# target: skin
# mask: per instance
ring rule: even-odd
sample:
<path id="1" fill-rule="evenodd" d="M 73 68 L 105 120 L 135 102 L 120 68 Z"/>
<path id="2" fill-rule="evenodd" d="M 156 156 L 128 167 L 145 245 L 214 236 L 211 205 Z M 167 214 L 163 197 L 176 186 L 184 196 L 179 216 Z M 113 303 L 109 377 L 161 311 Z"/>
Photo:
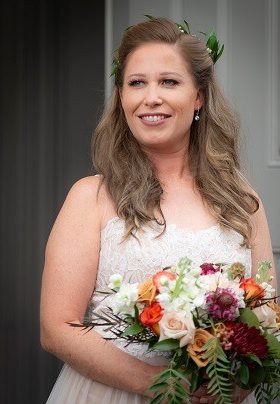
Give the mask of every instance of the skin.
<path id="1" fill-rule="evenodd" d="M 121 351 L 110 342 L 105 340 L 94 330 L 85 334 L 79 329 L 68 326 L 68 322 L 81 322 L 95 286 L 95 280 L 97 276 L 101 230 L 111 218 L 117 215 L 113 204 L 103 186 L 97 199 L 97 190 L 100 181 L 98 177 L 87 177 L 77 182 L 70 191 L 52 229 L 46 248 L 46 257 L 42 283 L 41 306 L 41 341 L 43 348 L 52 353 L 81 373 L 94 380 L 117 388 L 150 397 L 147 388 L 153 383 L 153 379 L 164 367 L 149 365 Z M 187 66 L 175 46 L 156 43 L 141 46 L 130 55 L 124 74 L 124 86 L 120 92 L 123 109 L 132 132 L 155 166 L 164 189 L 162 207 L 167 223 L 195 230 L 210 227 L 216 223 L 196 188 L 188 166 L 187 151 L 190 127 L 196 110 L 202 107 L 203 101 L 202 95 L 195 85 Z M 260 259 L 273 260 L 268 228 L 262 203 L 258 212 L 251 217 L 254 230 L 252 242 L 252 259 L 253 265 Z M 139 116 L 143 114 L 163 114 L 169 117 L 161 124 L 144 124 Z M 193 402 L 212 402 L 203 388 L 193 397 Z M 130 85 L 132 78 L 136 84 Z M 178 84 L 174 85 L 175 78 Z"/>

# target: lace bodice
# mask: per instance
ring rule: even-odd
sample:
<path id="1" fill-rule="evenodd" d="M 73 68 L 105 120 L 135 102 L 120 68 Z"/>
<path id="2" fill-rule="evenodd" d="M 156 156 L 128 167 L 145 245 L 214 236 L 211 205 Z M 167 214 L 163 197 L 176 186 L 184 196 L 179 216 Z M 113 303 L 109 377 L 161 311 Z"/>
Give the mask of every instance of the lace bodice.
<path id="1" fill-rule="evenodd" d="M 108 290 L 109 277 L 113 274 L 118 273 L 122 274 L 125 282 L 140 283 L 162 268 L 176 264 L 181 257 L 187 257 L 191 259 L 194 265 L 200 265 L 204 262 L 222 263 L 241 262 L 246 266 L 246 275 L 249 276 L 251 271 L 251 250 L 239 246 L 243 236 L 232 230 L 223 230 L 218 224 L 202 230 L 196 231 L 179 228 L 175 225 L 167 225 L 166 231 L 162 236 L 155 238 L 159 233 L 157 228 L 147 227 L 145 231 L 138 235 L 138 239 L 131 237 L 126 241 L 122 242 L 124 231 L 124 222 L 118 218 L 113 218 L 108 222 L 101 235 L 101 247 L 98 273 L 96 281 L 96 291 Z M 120 348 L 133 355 L 145 360 L 145 355 L 149 357 L 159 355 L 155 352 L 146 354 L 147 345 L 133 344 L 125 347 L 126 342 L 122 340 L 115 340 L 114 343 Z M 92 314 L 104 311 L 110 304 L 110 297 L 104 299 L 104 295 L 94 292 L 92 299 Z M 106 336 L 111 336 L 105 331 L 98 327 L 97 331 Z"/>

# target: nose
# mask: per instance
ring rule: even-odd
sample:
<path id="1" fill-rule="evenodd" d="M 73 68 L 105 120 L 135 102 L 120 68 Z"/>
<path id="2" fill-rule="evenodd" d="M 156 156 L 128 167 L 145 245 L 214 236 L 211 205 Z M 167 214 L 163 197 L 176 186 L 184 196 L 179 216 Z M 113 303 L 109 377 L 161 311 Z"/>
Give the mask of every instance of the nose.
<path id="1" fill-rule="evenodd" d="M 148 106 L 152 106 L 161 105 L 163 102 L 162 97 L 160 93 L 160 88 L 156 85 L 148 85 L 146 89 L 144 101 L 144 104 Z"/>

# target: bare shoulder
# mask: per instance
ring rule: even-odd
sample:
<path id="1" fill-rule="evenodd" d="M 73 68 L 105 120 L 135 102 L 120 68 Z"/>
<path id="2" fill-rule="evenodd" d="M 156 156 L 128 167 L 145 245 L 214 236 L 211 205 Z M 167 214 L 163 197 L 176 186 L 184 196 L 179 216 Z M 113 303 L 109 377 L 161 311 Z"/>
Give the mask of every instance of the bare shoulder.
<path id="1" fill-rule="evenodd" d="M 55 243 L 56 248 L 61 243 L 57 241 L 65 240 L 70 241 L 70 235 L 73 243 L 76 238 L 82 239 L 88 238 L 93 241 L 93 236 L 96 241 L 99 235 L 102 215 L 102 204 L 99 200 L 99 191 L 101 180 L 101 178 L 96 176 L 89 176 L 81 179 L 74 183 L 68 193 L 52 229 L 48 244 L 48 248 Z"/>
<path id="2" fill-rule="evenodd" d="M 87 200 L 92 201 L 97 201 L 98 197 L 99 190 L 101 185 L 101 177 L 97 176 L 89 176 L 80 179 L 72 185 L 72 186 L 68 194 L 66 199 L 81 201 L 82 201 L 86 202 Z"/>

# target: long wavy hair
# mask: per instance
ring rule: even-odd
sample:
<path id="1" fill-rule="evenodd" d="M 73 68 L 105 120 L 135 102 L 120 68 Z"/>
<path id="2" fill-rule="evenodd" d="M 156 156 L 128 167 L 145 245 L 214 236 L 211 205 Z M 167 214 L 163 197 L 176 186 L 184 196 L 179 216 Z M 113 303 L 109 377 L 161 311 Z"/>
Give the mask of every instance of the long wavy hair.
<path id="1" fill-rule="evenodd" d="M 164 232 L 166 223 L 161 208 L 162 187 L 154 167 L 133 136 L 128 126 L 122 107 L 119 93 L 122 88 L 124 71 L 129 55 L 141 45 L 149 43 L 159 43 L 176 44 L 177 48 L 186 62 L 197 86 L 202 92 L 204 101 L 200 114 L 200 120 L 191 124 L 188 154 L 190 169 L 200 194 L 209 207 L 211 212 L 221 226 L 234 229 L 243 236 L 243 246 L 250 247 L 250 239 L 252 232 L 250 217 L 259 207 L 258 200 L 250 191 L 250 187 L 240 171 L 240 164 L 238 154 L 239 122 L 221 92 L 215 80 L 213 64 L 205 45 L 197 37 L 181 33 L 176 24 L 165 18 L 157 18 L 130 27 L 124 34 L 120 47 L 117 52 L 118 68 L 115 75 L 115 85 L 111 101 L 95 131 L 92 142 L 92 159 L 96 172 L 102 175 L 102 181 L 114 203 L 118 216 L 124 220 L 126 225 L 125 238 L 136 235 L 137 231 L 153 221 L 157 221 L 156 216 L 161 216 Z"/>

